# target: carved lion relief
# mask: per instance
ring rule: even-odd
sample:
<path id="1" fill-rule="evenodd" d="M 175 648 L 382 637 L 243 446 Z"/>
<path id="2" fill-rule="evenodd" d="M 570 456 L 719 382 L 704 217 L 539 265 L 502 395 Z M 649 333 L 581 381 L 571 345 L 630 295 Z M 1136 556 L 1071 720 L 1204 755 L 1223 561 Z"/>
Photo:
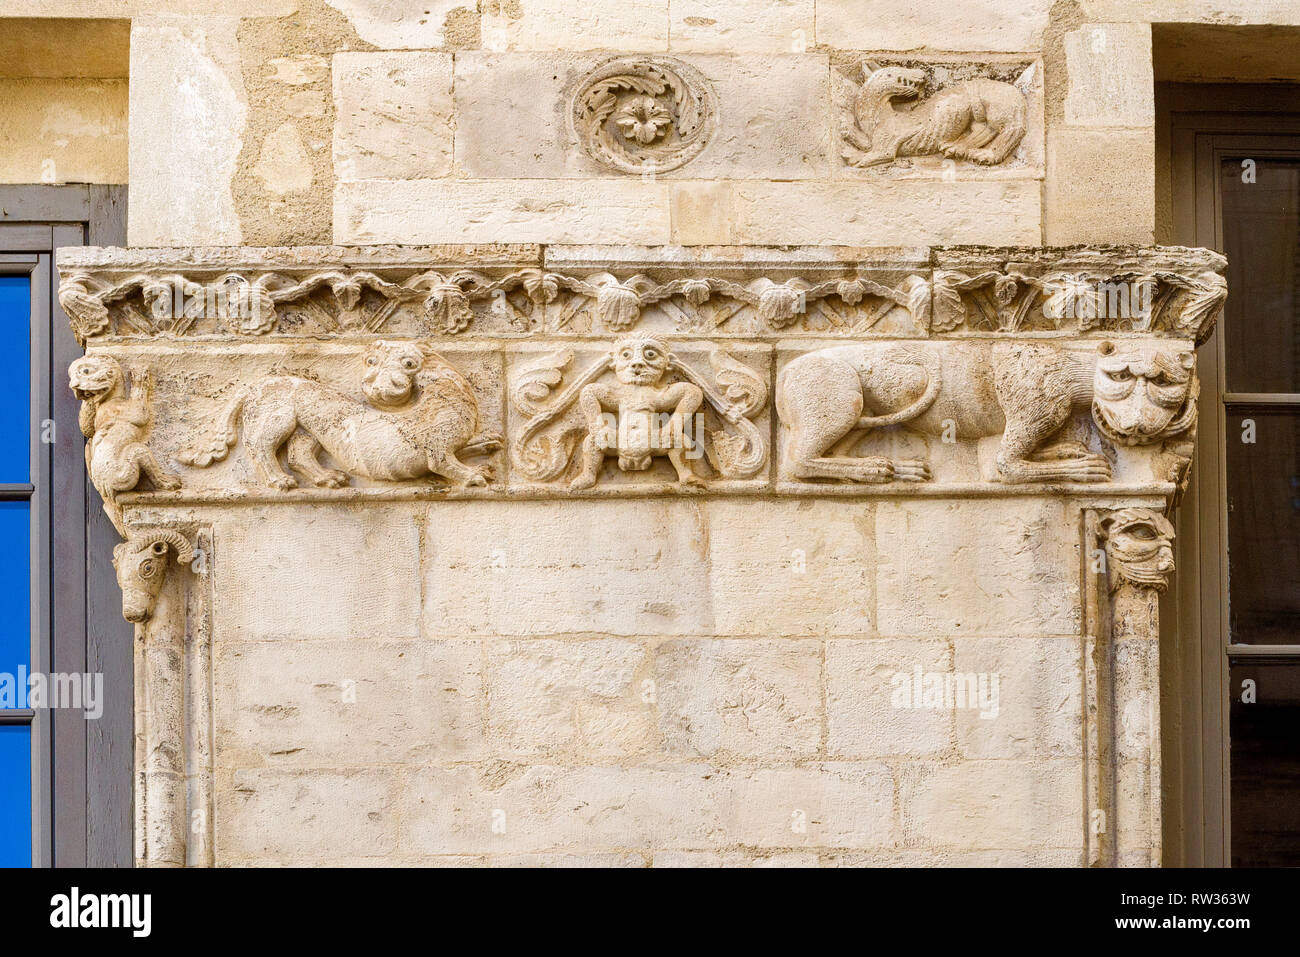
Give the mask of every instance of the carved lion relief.
<path id="1" fill-rule="evenodd" d="M 865 168 L 887 167 L 906 157 L 934 156 L 986 166 L 1002 164 L 1012 157 L 1028 130 L 1026 94 L 1010 82 L 981 75 L 955 80 L 936 89 L 936 67 L 878 63 L 867 59 L 859 65 L 862 83 L 840 102 L 841 155 L 851 166 Z"/>
<path id="2" fill-rule="evenodd" d="M 699 154 L 708 143 L 716 124 L 716 101 L 709 83 L 698 71 L 684 63 L 664 58 L 620 58 L 600 66 L 581 81 L 573 98 L 571 113 L 574 135 L 592 159 L 609 168 L 624 173 L 664 172 L 679 168 Z"/>
<path id="3" fill-rule="evenodd" d="M 776 407 L 788 434 L 781 466 L 783 477 L 874 483 L 929 480 L 928 462 L 851 454 L 860 441 L 873 430 L 892 425 L 950 440 L 1001 437 L 996 462 L 999 481 L 1009 484 L 1036 482 L 1103 482 L 1111 480 L 1110 460 L 1079 442 L 1058 436 L 1077 410 L 1090 410 L 1096 427 L 1106 438 L 1123 445 L 1150 444 L 1187 434 L 1196 424 L 1197 392 L 1193 352 L 1176 344 L 1102 341 L 1092 357 L 1052 345 L 1026 342 L 951 345 L 866 343 L 824 349 L 799 356 L 785 365 L 777 379 Z"/>
<path id="4" fill-rule="evenodd" d="M 181 487 L 181 480 L 160 465 L 146 443 L 152 416 L 150 405 L 150 380 L 148 370 L 142 366 L 132 367 L 129 391 L 126 376 L 117 360 L 105 354 L 91 354 L 75 360 L 69 368 L 69 386 L 82 404 L 79 416 L 80 429 L 87 440 L 85 454 L 89 478 L 103 500 L 106 513 L 120 534 L 125 535 L 118 494 L 135 489 L 146 477 L 156 488 L 172 490 Z"/>
<path id="5" fill-rule="evenodd" d="M 500 447 L 499 435 L 479 431 L 478 401 L 468 380 L 436 353 L 416 342 L 377 340 L 365 350 L 362 383 L 363 402 L 314 380 L 288 375 L 271 376 L 239 390 L 228 403 L 210 433 L 180 453 L 177 460 L 200 469 L 224 458 L 242 435 L 246 451 L 264 484 L 284 491 L 299 485 L 299 475 L 319 487 L 337 488 L 348 484 L 350 477 L 392 481 L 437 475 L 463 486 L 485 486 L 492 478 L 491 466 L 467 466 L 457 456 L 489 454 Z M 343 469 L 326 468 L 319 459 L 323 450 Z M 283 446 L 292 474 L 281 465 L 278 454 Z"/>
<path id="6" fill-rule="evenodd" d="M 692 464 L 704 459 L 720 478 L 745 478 L 755 475 L 767 462 L 767 443 L 752 419 L 765 407 L 768 393 L 766 378 L 744 363 L 716 348 L 708 356 L 715 378 L 706 377 L 674 355 L 665 339 L 646 335 L 633 335 L 616 340 L 611 349 L 572 380 L 553 402 L 545 402 L 573 360 L 573 350 L 559 352 L 523 367 L 509 390 L 512 405 L 527 417 L 513 444 L 515 466 L 530 479 L 547 482 L 561 477 L 577 452 L 578 468 L 568 485 L 575 489 L 589 488 L 598 483 L 606 456 L 615 457 L 621 472 L 648 471 L 655 458 L 668 458 L 682 487 L 699 489 L 707 483 Z M 710 409 L 720 425 L 710 430 L 701 414 Z"/>

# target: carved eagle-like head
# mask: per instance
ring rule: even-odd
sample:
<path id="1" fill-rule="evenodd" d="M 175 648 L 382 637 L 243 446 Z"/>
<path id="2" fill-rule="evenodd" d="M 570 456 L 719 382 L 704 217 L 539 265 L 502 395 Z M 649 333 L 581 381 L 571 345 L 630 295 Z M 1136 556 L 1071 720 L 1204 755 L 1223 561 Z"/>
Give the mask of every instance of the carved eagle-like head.
<path id="1" fill-rule="evenodd" d="M 1197 384 L 1194 353 L 1187 349 L 1151 344 L 1125 344 L 1122 348 L 1109 341 L 1100 343 L 1093 384 L 1093 418 L 1101 432 L 1118 444 L 1127 446 L 1145 444 L 1186 432 L 1196 421 Z"/>
<path id="2" fill-rule="evenodd" d="M 104 398 L 116 390 L 123 381 L 123 372 L 117 360 L 107 355 L 94 354 L 84 356 L 74 361 L 69 368 L 69 385 L 75 396 L 82 401 Z"/>

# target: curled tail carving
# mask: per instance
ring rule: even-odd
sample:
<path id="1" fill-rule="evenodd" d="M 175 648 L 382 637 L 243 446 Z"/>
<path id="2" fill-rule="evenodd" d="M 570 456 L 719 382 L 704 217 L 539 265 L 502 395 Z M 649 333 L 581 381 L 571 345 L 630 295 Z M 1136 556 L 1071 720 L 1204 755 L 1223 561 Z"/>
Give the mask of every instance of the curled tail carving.
<path id="1" fill-rule="evenodd" d="M 246 392 L 241 390 L 222 413 L 215 432 L 177 453 L 175 459 L 183 464 L 202 468 L 224 459 L 238 439 L 238 423 L 239 415 L 248 396 Z"/>
<path id="2" fill-rule="evenodd" d="M 900 364 L 920 366 L 925 371 L 927 378 L 925 390 L 918 399 L 901 410 L 878 416 L 864 416 L 859 418 L 855 428 L 870 429 L 895 425 L 909 421 L 926 412 L 936 399 L 942 386 L 942 369 L 938 355 L 932 351 L 908 346 L 900 346 L 886 354 L 886 358 Z"/>

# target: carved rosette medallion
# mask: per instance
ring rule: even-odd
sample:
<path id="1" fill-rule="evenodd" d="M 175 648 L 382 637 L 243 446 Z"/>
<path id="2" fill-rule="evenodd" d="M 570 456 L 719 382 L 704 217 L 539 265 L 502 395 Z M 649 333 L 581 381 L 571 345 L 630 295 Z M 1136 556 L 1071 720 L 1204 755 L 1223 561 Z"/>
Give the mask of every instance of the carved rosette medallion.
<path id="1" fill-rule="evenodd" d="M 571 114 L 574 134 L 588 154 L 604 166 L 625 173 L 665 172 L 679 168 L 699 154 L 709 142 L 716 125 L 716 97 L 702 73 L 682 62 L 664 58 L 621 58 L 601 65 L 582 80 L 574 97 Z"/>

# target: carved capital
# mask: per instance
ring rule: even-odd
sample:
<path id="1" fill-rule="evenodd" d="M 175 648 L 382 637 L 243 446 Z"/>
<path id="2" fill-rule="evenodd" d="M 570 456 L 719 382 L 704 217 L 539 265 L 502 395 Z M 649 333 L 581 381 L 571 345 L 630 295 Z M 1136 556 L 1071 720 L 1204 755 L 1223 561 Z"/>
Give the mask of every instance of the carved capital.
<path id="1" fill-rule="evenodd" d="M 148 622 L 153 616 L 158 595 L 172 567 L 188 567 L 195 558 L 194 546 L 184 534 L 174 529 L 155 528 L 151 529 L 132 529 L 126 541 L 115 547 L 113 561 L 123 598 L 123 616 L 129 623 L 142 624 Z"/>
<path id="2" fill-rule="evenodd" d="M 1165 516 L 1151 509 L 1137 507 L 1121 509 L 1100 514 L 1098 527 L 1106 558 L 1108 589 L 1112 592 L 1125 585 L 1162 592 L 1167 588 L 1170 574 L 1174 571 L 1173 541 L 1175 536 L 1174 528 Z"/>

